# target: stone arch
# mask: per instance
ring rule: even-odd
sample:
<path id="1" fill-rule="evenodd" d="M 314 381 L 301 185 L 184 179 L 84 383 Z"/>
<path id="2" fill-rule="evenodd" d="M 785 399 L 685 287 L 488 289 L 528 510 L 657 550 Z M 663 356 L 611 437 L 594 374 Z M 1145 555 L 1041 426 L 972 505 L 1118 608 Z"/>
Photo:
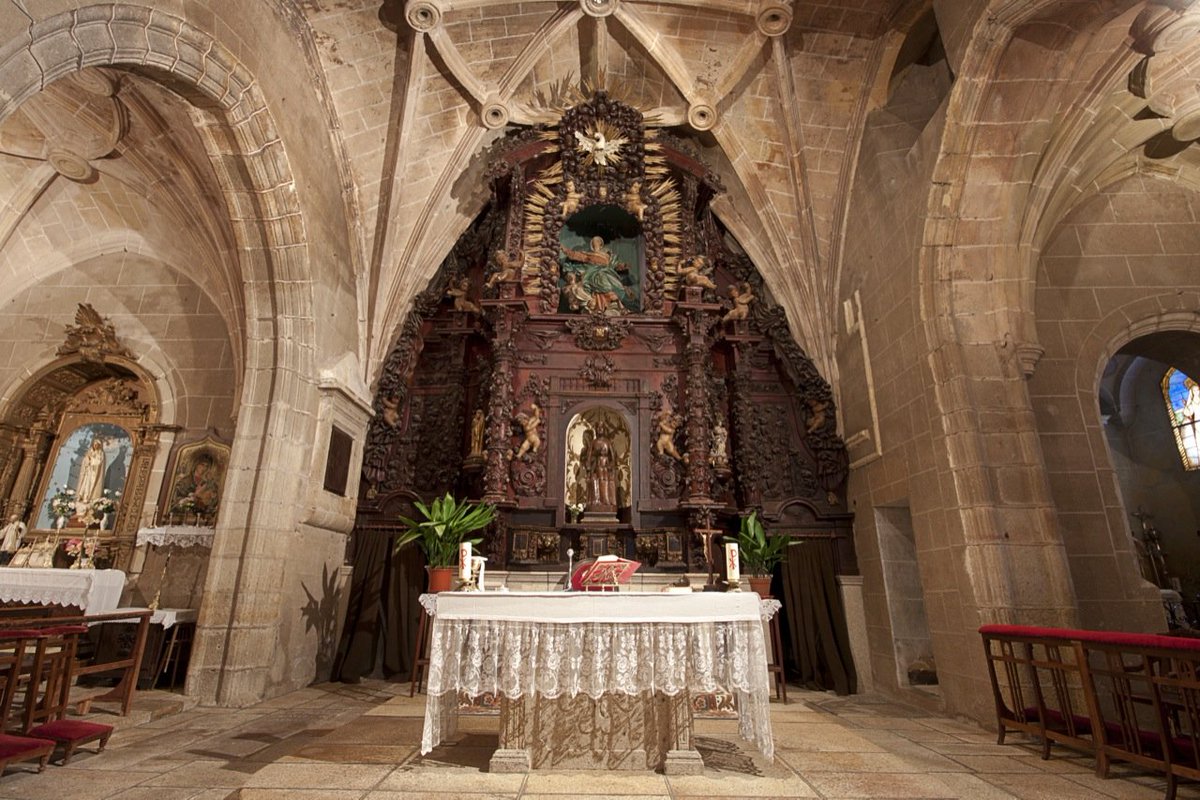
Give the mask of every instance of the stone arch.
<path id="1" fill-rule="evenodd" d="M 231 212 L 245 296 L 246 348 L 242 402 L 245 410 L 238 420 L 229 472 L 246 476 L 239 501 L 226 504 L 214 542 L 213 558 L 235 564 L 237 568 L 210 571 L 207 592 L 231 598 L 223 608 L 203 608 L 188 690 L 214 702 L 234 705 L 260 699 L 268 690 L 272 641 L 280 632 L 250 623 L 250 605 L 279 602 L 283 573 L 277 560 L 266 556 L 246 565 L 250 552 L 275 553 L 273 541 L 291 533 L 300 476 L 269 467 L 311 448 L 316 415 L 312 281 L 307 234 L 291 166 L 264 94 L 246 67 L 219 41 L 172 13 L 127 3 L 84 6 L 37 22 L 27 33 L 0 46 L 0 123 L 31 95 L 59 77 L 89 66 L 139 67 L 163 82 L 189 88 L 202 120 L 198 124 Z M 235 662 L 241 667 L 234 681 L 227 668 Z M 275 402 L 279 397 L 293 398 L 285 407 Z"/>

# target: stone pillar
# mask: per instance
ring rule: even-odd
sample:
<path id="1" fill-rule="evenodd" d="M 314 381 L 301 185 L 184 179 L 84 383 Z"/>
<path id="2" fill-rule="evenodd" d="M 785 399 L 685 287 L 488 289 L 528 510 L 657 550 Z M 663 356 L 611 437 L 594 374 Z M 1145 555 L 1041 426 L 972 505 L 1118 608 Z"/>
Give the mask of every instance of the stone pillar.
<path id="1" fill-rule="evenodd" d="M 51 445 L 55 437 L 47 431 L 39 428 L 34 428 L 20 445 L 22 455 L 10 496 L 8 513 L 17 514 L 24 518 L 28 516 L 36 517 L 38 499 L 31 496 L 36 489 L 35 482 L 38 476 L 39 466 L 45 462 Z M 35 519 L 28 519 L 31 528 Z"/>

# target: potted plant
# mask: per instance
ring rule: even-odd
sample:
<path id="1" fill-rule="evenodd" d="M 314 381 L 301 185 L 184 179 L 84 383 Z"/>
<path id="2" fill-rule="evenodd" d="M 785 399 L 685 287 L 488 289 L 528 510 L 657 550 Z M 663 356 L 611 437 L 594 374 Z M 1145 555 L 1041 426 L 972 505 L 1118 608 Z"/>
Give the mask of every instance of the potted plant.
<path id="1" fill-rule="evenodd" d="M 791 538 L 784 536 L 768 537 L 755 511 L 748 516 L 742 518 L 737 540 L 742 570 L 747 574 L 752 589 L 763 597 L 768 597 L 771 577 L 775 567 L 782 561 Z"/>
<path id="2" fill-rule="evenodd" d="M 489 504 L 481 504 L 468 501 L 458 502 L 448 492 L 444 497 L 435 499 L 430 506 L 415 500 L 414 505 L 424 519 L 416 520 L 401 516 L 400 520 L 408 529 L 395 541 L 396 550 L 411 542 L 416 541 L 426 557 L 430 592 L 450 590 L 459 548 L 466 535 L 487 526 L 495 518 L 495 507 Z M 468 539 L 474 547 L 482 538 Z"/>

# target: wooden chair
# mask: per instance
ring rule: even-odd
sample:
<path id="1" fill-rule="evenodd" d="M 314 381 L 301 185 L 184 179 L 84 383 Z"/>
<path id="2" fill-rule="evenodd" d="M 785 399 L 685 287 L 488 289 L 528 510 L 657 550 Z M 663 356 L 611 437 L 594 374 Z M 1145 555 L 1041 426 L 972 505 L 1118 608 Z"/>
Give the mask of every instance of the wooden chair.
<path id="1" fill-rule="evenodd" d="M 987 625 L 980 627 L 997 717 L 998 743 L 1003 744 L 1008 730 L 1020 731 L 1042 741 L 1042 759 L 1049 759 L 1051 743 L 1055 742 L 1085 752 L 1094 752 L 1093 730 L 1081 666 L 1083 657 L 1076 640 L 1081 631 L 1062 629 L 1007 625 Z"/>
<path id="2" fill-rule="evenodd" d="M 1163 772 L 1167 779 L 1166 800 L 1174 799 L 1180 777 L 1200 781 L 1200 641 L 1155 635 L 1089 631 L 1080 641 L 1085 660 L 1085 685 L 1095 722 L 1097 745 L 1097 774 L 1106 778 L 1112 761 L 1120 760 Z"/>
<path id="3" fill-rule="evenodd" d="M 64 746 L 62 764 L 67 764 L 78 746 L 95 741 L 99 742 L 97 752 L 102 751 L 113 731 L 113 725 L 65 718 L 70 699 L 70 690 L 74 680 L 75 658 L 79 635 L 86 632 L 86 626 L 78 625 L 43 630 L 37 640 L 23 716 L 22 728 L 27 735 L 51 740 Z"/>
<path id="4" fill-rule="evenodd" d="M 43 771 L 57 743 L 47 739 L 16 735 L 6 733 L 9 717 L 20 682 L 20 676 L 27 642 L 37 637 L 37 631 L 18 630 L 0 631 L 0 775 L 10 762 L 38 761 L 38 773 Z"/>

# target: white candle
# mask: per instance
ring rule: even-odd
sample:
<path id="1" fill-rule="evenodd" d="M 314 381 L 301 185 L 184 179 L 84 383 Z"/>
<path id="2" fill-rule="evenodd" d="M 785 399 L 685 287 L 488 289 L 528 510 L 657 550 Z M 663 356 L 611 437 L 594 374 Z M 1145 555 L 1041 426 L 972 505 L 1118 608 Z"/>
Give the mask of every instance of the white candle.
<path id="1" fill-rule="evenodd" d="M 469 541 L 460 542 L 459 555 L 459 578 L 463 581 L 469 581 L 471 576 L 471 566 L 472 546 Z"/>
<path id="2" fill-rule="evenodd" d="M 726 556 L 726 569 L 728 581 L 737 581 L 740 579 L 739 556 L 738 544 L 733 542 L 729 542 L 725 544 Z"/>

